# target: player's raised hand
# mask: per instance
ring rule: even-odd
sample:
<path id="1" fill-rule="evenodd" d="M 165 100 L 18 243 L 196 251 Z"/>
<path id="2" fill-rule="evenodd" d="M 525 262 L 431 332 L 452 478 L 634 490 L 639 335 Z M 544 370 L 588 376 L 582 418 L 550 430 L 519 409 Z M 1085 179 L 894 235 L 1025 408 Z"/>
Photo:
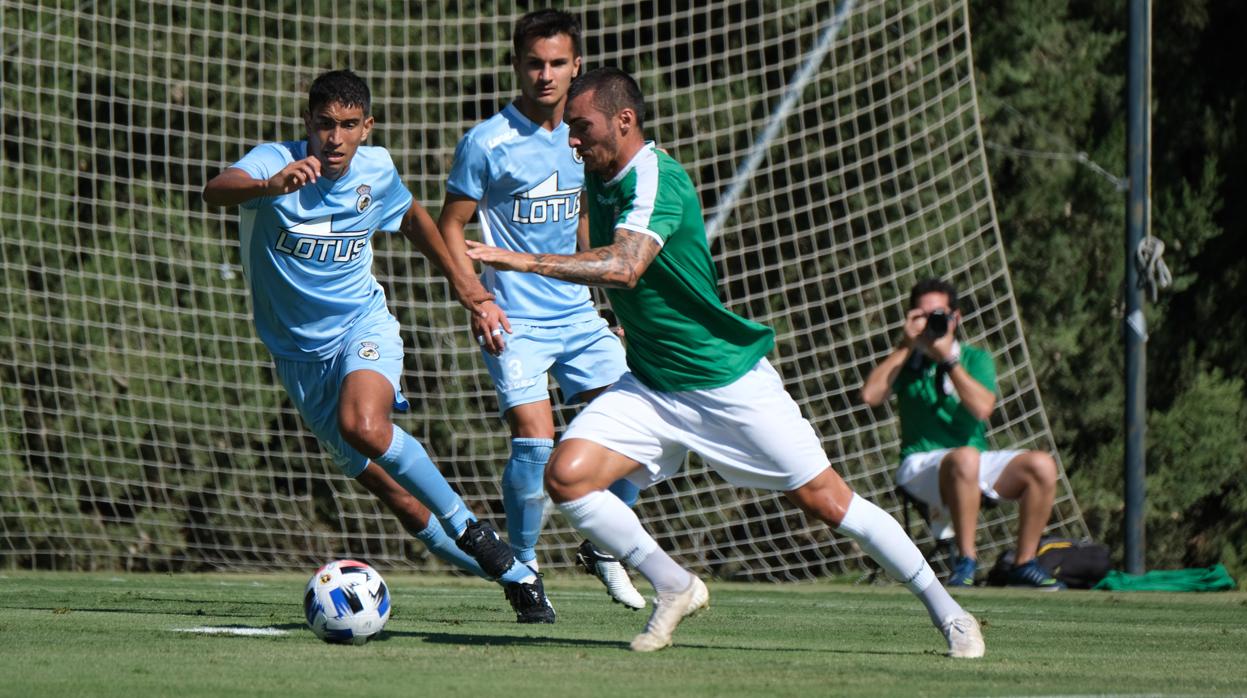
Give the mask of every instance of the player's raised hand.
<path id="1" fill-rule="evenodd" d="M 321 167 L 319 159 L 315 156 L 310 156 L 289 164 L 268 180 L 267 191 L 269 196 L 282 195 L 296 191 L 309 183 L 314 183 L 320 175 Z"/>

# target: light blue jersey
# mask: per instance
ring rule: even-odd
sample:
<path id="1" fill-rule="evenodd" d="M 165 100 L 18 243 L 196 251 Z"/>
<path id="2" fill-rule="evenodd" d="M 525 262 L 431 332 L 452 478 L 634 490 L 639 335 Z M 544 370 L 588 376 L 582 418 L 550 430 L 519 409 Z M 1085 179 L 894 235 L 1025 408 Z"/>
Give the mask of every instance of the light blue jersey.
<path id="1" fill-rule="evenodd" d="M 477 201 L 484 243 L 520 252 L 570 254 L 576 252 L 576 237 L 584 175 L 583 166 L 568 143 L 568 128 L 562 122 L 551 132 L 526 118 L 513 103 L 472 129 L 460 140 L 447 184 L 447 192 Z M 562 325 L 589 320 L 597 315 L 586 286 L 523 272 L 497 271 L 486 265 L 482 281 L 511 320 L 538 325 Z"/>
<path id="2" fill-rule="evenodd" d="M 336 180 L 324 176 L 294 192 L 276 197 L 261 197 L 242 204 L 240 218 L 241 258 L 250 286 L 258 335 L 276 359 L 320 362 L 336 353 L 353 325 L 362 318 L 375 313 L 388 314 L 383 290 L 372 274 L 373 253 L 369 242 L 375 231 L 397 231 L 412 200 L 385 148 L 362 145 L 353 157 L 346 173 Z M 234 165 L 256 179 L 267 179 L 292 162 L 307 157 L 307 141 L 260 144 Z"/>

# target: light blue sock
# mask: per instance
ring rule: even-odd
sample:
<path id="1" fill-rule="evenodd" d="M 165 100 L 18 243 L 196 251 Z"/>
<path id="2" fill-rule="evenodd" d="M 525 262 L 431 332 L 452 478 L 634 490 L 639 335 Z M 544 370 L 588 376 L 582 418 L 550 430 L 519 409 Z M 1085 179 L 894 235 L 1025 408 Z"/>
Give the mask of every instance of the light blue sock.
<path id="1" fill-rule="evenodd" d="M 385 453 L 373 461 L 379 465 L 405 489 L 414 496 L 438 518 L 446 534 L 453 540 L 457 539 L 469 522 L 475 520 L 472 513 L 430 459 L 424 447 L 414 438 L 399 427 L 394 425 L 391 444 Z"/>
<path id="2" fill-rule="evenodd" d="M 537 576 L 532 569 L 517 559 L 513 564 L 511 568 L 498 579 L 498 583 L 502 585 L 519 582 L 531 583 Z"/>
<path id="3" fill-rule="evenodd" d="M 431 518 L 426 528 L 416 535 L 417 539 L 424 543 L 431 553 L 443 561 L 488 581 L 489 579 L 477 562 L 461 550 L 447 534 L 439 521 Z"/>
<path id="4" fill-rule="evenodd" d="M 639 499 L 640 489 L 637 485 L 626 479 L 620 479 L 607 488 L 630 508 L 635 508 L 636 503 Z"/>
<path id="5" fill-rule="evenodd" d="M 543 473 L 554 445 L 553 439 L 533 438 L 512 438 L 511 443 L 511 455 L 505 466 L 501 480 L 504 508 L 506 514 L 508 539 L 518 562 L 527 563 L 536 559 L 535 548 L 541 530 L 544 510 Z"/>

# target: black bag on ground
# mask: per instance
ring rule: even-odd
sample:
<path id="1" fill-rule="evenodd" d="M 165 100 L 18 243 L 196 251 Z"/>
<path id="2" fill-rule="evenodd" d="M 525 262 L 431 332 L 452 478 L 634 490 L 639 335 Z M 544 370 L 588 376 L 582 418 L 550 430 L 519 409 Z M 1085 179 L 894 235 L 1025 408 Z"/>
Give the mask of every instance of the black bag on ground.
<path id="1" fill-rule="evenodd" d="M 1089 540 L 1077 540 L 1065 538 L 1047 537 L 1041 539 L 1037 555 L 1038 563 L 1070 588 L 1089 589 L 1105 577 L 1111 568 L 1109 548 L 1104 544 Z M 993 586 L 1005 586 L 1015 558 L 1015 551 L 1009 550 L 999 557 L 987 576 L 987 584 Z"/>

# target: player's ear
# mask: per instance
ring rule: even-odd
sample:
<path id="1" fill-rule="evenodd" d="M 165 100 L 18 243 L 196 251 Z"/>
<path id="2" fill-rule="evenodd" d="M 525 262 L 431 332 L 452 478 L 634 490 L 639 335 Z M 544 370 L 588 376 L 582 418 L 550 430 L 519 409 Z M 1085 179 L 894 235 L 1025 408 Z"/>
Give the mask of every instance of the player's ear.
<path id="1" fill-rule="evenodd" d="M 618 128 L 621 135 L 627 135 L 635 125 L 635 112 L 629 108 L 623 108 L 616 117 L 618 120 Z"/>
<path id="2" fill-rule="evenodd" d="M 572 80 L 580 76 L 582 65 L 582 57 L 578 55 L 574 57 L 573 65 Z"/>
<path id="3" fill-rule="evenodd" d="M 362 134 L 361 141 L 366 140 L 370 133 L 375 123 L 375 120 L 373 116 L 369 115 L 362 121 Z"/>

